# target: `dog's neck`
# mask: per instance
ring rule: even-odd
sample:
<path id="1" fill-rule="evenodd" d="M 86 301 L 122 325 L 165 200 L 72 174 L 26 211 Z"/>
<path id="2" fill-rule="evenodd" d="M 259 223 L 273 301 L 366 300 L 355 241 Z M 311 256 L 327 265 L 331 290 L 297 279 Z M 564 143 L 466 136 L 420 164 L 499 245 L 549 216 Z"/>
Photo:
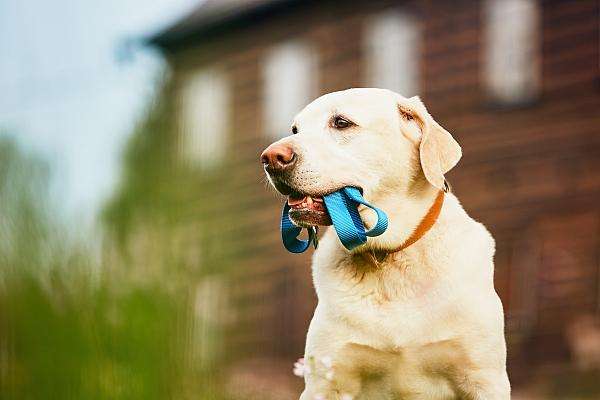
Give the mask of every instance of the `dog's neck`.
<path id="1" fill-rule="evenodd" d="M 417 294 L 423 296 L 439 274 L 439 265 L 430 261 L 430 254 L 436 254 L 432 249 L 439 244 L 439 226 L 447 224 L 455 202 L 452 195 L 446 197 L 439 215 L 435 222 L 425 234 L 404 250 L 393 253 L 390 252 L 405 244 L 435 203 L 440 191 L 428 184 L 413 189 L 403 194 L 401 190 L 381 196 L 374 196 L 368 201 L 386 212 L 389 218 L 389 225 L 387 230 L 382 236 L 369 238 L 366 244 L 349 253 L 340 243 L 333 230 L 329 230 L 321 248 L 317 251 L 316 258 L 325 257 L 325 261 L 315 261 L 313 265 L 321 266 L 323 270 L 315 272 L 319 274 L 328 271 L 338 274 L 340 279 L 351 279 L 352 284 L 369 281 L 377 283 L 375 287 L 368 286 L 366 291 L 381 301 L 387 301 L 401 297 L 414 298 Z M 401 274 L 401 279 L 394 280 L 394 291 L 384 284 L 392 270 Z M 369 211 L 361 211 L 361 215 L 368 228 L 373 225 L 375 218 Z M 408 268 L 417 264 L 419 268 Z M 336 254 L 335 258 L 329 258 L 332 254 Z M 329 270 L 327 266 L 334 266 Z"/>
<path id="2" fill-rule="evenodd" d="M 363 250 L 378 252 L 384 254 L 401 250 L 413 244 L 423 236 L 435 222 L 440 212 L 443 200 L 443 193 L 438 189 L 428 184 L 421 183 L 412 187 L 408 190 L 389 193 L 374 202 L 380 208 L 386 211 L 389 219 L 389 225 L 387 231 L 381 236 L 369 239 Z M 374 216 L 366 210 L 361 213 L 368 226 L 374 224 Z"/>

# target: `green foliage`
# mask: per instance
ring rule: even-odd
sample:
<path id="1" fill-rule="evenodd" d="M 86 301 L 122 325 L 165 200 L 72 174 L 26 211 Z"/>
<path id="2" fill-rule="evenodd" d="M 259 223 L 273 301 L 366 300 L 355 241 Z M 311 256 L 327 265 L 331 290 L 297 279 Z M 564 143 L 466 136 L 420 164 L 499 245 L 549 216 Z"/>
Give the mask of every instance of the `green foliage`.
<path id="1" fill-rule="evenodd" d="M 126 147 L 122 162 L 122 178 L 116 193 L 103 211 L 103 221 L 118 237 L 121 241 L 125 239 L 135 220 L 139 218 L 147 220 L 164 214 L 172 208 L 173 196 L 176 192 L 177 183 L 177 164 L 173 158 L 175 153 L 172 148 L 176 145 L 172 119 L 173 108 L 166 93 L 170 88 L 166 85 L 157 97 L 157 101 L 150 106 L 145 117 L 141 121 L 133 133 Z"/>
<path id="2" fill-rule="evenodd" d="M 0 247 L 0 399 L 217 399 L 222 397 L 212 388 L 219 387 L 214 368 L 203 367 L 194 330 L 197 325 L 193 281 L 169 289 L 158 279 L 140 282 L 134 275 L 122 272 L 133 268 L 109 257 L 110 251 L 98 257 L 92 255 L 85 245 L 74 243 L 53 219 L 52 209 L 47 206 L 49 197 L 47 184 L 50 174 L 46 165 L 34 157 L 25 155 L 12 143 L 0 140 L 0 214 L 2 218 Z M 139 178 L 133 173 L 128 182 L 134 186 Z M 158 172 L 145 171 L 140 173 L 154 174 Z"/>

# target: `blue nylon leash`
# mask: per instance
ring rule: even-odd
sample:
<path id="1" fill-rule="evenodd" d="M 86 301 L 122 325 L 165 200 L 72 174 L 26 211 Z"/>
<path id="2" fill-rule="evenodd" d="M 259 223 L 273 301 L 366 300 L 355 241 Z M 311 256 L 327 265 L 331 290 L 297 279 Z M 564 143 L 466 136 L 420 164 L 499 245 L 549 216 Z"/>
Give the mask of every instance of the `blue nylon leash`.
<path id="1" fill-rule="evenodd" d="M 368 203 L 356 187 L 346 187 L 324 196 L 324 202 L 339 239 L 346 249 L 351 250 L 365 243 L 368 237 L 380 236 L 388 228 L 388 218 L 384 212 Z M 308 240 L 297 239 L 303 229 L 292 223 L 288 214 L 290 207 L 286 202 L 283 208 L 281 222 L 281 232 L 283 243 L 286 249 L 293 253 L 301 253 L 307 250 L 312 242 L 317 247 L 317 236 L 315 227 L 308 228 Z M 373 210 L 377 215 L 377 223 L 367 232 L 357 209 L 361 204 Z"/>
<path id="2" fill-rule="evenodd" d="M 297 239 L 303 229 L 293 224 L 288 214 L 290 207 L 286 202 L 283 208 L 281 220 L 281 231 L 284 247 L 289 251 L 293 253 L 301 253 L 307 250 L 311 243 L 314 243 L 315 249 L 317 245 L 316 227 L 312 227 L 308 228 L 308 240 L 303 240 Z"/>

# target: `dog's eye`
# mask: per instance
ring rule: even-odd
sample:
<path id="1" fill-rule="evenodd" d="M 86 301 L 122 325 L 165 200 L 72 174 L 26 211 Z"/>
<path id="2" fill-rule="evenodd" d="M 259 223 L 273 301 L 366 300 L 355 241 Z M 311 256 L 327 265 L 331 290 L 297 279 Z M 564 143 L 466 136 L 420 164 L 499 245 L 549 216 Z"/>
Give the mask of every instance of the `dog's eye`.
<path id="1" fill-rule="evenodd" d="M 295 126 L 293 126 L 291 130 L 292 134 L 294 134 L 294 135 L 298 133 L 298 128 Z"/>
<path id="2" fill-rule="evenodd" d="M 354 125 L 354 123 L 340 116 L 335 116 L 332 120 L 332 126 L 337 129 L 344 129 L 348 128 L 353 125 Z"/>

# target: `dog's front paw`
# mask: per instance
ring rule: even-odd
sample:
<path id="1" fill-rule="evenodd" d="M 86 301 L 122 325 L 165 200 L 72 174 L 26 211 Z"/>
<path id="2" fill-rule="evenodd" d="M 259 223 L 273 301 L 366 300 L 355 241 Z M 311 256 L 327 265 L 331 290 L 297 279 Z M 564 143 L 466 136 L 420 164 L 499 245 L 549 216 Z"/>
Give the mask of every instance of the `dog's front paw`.
<path id="1" fill-rule="evenodd" d="M 300 400 L 355 400 L 353 396 L 347 393 L 340 394 L 336 392 L 331 393 L 327 394 L 319 393 L 311 394 L 306 390 L 300 395 Z"/>
<path id="2" fill-rule="evenodd" d="M 322 393 L 312 393 L 312 392 L 308 390 L 304 390 L 300 397 L 300 400 L 332 400 L 336 398 L 332 396 L 327 396 L 326 394 Z"/>

